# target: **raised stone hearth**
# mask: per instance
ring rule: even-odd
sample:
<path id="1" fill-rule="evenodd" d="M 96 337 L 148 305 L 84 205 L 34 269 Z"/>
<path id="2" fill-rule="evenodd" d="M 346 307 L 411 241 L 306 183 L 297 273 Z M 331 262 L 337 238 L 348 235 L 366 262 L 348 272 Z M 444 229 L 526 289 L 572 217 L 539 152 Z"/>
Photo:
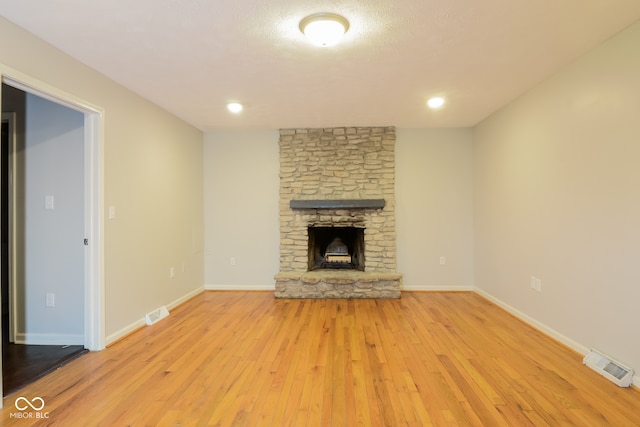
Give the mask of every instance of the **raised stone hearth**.
<path id="1" fill-rule="evenodd" d="M 402 275 L 397 273 L 377 272 L 363 272 L 355 270 L 322 270 L 301 273 L 293 272 L 281 272 L 276 275 L 276 287 L 275 296 L 282 298 L 400 298 L 400 283 Z"/>
<path id="2" fill-rule="evenodd" d="M 284 129 L 280 131 L 280 270 L 276 277 L 276 298 L 399 298 L 402 276 L 396 270 L 395 191 L 395 127 L 361 128 L 349 128 L 297 129 Z M 335 254 L 331 248 L 341 249 Z"/>

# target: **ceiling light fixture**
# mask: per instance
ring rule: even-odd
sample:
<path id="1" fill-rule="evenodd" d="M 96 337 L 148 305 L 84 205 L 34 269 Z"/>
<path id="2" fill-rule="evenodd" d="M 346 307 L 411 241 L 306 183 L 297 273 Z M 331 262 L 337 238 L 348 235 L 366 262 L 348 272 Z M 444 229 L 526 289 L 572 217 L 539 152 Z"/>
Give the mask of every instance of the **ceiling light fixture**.
<path id="1" fill-rule="evenodd" d="M 314 44 L 323 47 L 335 45 L 349 29 L 349 23 L 347 19 L 339 15 L 331 13 L 320 13 L 308 16 L 301 20 L 299 24 L 300 31 Z"/>
<path id="2" fill-rule="evenodd" d="M 240 113 L 243 109 L 243 105 L 237 102 L 231 102 L 227 104 L 227 109 L 231 112 L 235 114 L 236 114 Z"/>
<path id="3" fill-rule="evenodd" d="M 432 109 L 437 109 L 443 106 L 445 102 L 444 98 L 440 97 L 432 97 L 427 101 L 427 105 Z"/>

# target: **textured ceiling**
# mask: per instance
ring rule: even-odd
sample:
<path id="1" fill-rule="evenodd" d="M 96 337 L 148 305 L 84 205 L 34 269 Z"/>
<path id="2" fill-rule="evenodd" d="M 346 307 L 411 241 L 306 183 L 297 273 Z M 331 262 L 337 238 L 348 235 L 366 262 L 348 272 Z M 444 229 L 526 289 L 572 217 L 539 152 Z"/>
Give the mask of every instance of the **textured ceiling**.
<path id="1" fill-rule="evenodd" d="M 361 126 L 436 127 L 465 127 L 474 125 L 574 59 L 640 19 L 640 0 L 332 0 L 44 0 L 1 0 L 0 14 L 60 49 L 204 131 L 235 128 L 272 129 L 294 127 Z M 342 44 L 329 48 L 311 47 L 299 32 L 298 23 L 304 17 L 315 12 L 335 12 L 347 17 L 351 26 Z M 431 111 L 424 106 L 427 98 L 434 95 L 446 96 L 447 102 L 441 110 Z M 224 104 L 233 100 L 245 103 L 245 111 L 236 117 L 227 112 Z"/>

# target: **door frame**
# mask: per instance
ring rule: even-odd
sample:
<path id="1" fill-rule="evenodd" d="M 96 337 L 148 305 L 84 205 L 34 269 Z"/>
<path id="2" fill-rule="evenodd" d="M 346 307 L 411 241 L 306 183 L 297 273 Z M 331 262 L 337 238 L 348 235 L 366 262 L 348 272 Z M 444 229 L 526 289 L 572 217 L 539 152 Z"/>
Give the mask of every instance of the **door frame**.
<path id="1" fill-rule="evenodd" d="M 2 123 L 7 122 L 8 126 L 8 130 L 7 153 L 8 151 L 7 171 L 2 172 L 8 174 L 8 192 L 7 196 L 9 200 L 8 219 L 8 244 L 7 249 L 11 255 L 15 255 L 17 252 L 15 236 L 16 232 L 15 226 L 16 210 L 15 174 L 16 169 L 15 165 L 16 133 L 16 112 L 2 112 L 1 117 Z M 17 321 L 16 300 L 16 285 L 17 281 L 16 256 L 10 256 L 8 266 L 8 303 L 10 310 L 8 330 L 9 330 L 9 342 L 15 342 Z"/>
<path id="2" fill-rule="evenodd" d="M 1 82 L 8 85 L 82 113 L 84 117 L 84 217 L 85 236 L 84 269 L 84 347 L 96 352 L 105 348 L 104 271 L 103 211 L 104 201 L 104 110 L 66 92 L 12 69 L 11 71 L 0 73 Z"/>

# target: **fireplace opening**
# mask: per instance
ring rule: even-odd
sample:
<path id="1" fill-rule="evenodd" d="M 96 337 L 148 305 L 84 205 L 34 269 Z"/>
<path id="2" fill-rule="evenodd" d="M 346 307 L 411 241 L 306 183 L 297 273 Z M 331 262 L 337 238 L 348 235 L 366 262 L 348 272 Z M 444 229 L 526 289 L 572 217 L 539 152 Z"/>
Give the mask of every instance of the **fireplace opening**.
<path id="1" fill-rule="evenodd" d="M 308 270 L 311 271 L 321 269 L 352 269 L 364 271 L 365 267 L 364 236 L 364 228 L 352 227 L 320 227 L 310 226 L 308 229 Z"/>

